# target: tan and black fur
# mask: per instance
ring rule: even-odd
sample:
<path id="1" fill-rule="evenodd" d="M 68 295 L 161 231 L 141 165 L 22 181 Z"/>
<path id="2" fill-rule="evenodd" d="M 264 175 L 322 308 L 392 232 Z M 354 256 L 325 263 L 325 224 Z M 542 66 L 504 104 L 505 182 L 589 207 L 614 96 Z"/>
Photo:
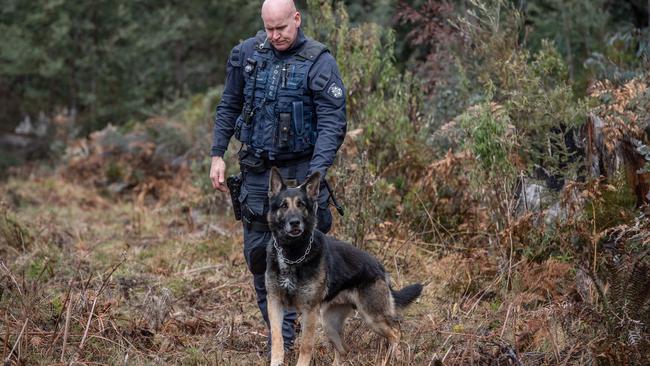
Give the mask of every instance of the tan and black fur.
<path id="1" fill-rule="evenodd" d="M 266 283 L 272 342 L 271 355 L 271 366 L 283 364 L 284 352 L 281 328 L 284 307 L 295 307 L 301 314 L 302 333 L 297 365 L 306 366 L 310 364 L 313 350 L 316 326 L 320 317 L 325 333 L 333 345 L 335 352 L 334 364 L 338 364 L 342 355 L 347 352 L 342 336 L 344 320 L 356 309 L 372 330 L 385 337 L 390 345 L 387 359 L 397 347 L 400 337 L 396 311 L 405 307 L 421 294 L 422 288 L 420 284 L 411 285 L 399 291 L 391 290 L 389 277 L 384 268 L 373 256 L 349 244 L 315 231 L 316 222 L 317 198 L 319 193 L 320 173 L 313 173 L 300 187 L 288 188 L 277 170 L 273 168 L 270 175 L 268 221 L 274 237 L 267 250 Z"/>

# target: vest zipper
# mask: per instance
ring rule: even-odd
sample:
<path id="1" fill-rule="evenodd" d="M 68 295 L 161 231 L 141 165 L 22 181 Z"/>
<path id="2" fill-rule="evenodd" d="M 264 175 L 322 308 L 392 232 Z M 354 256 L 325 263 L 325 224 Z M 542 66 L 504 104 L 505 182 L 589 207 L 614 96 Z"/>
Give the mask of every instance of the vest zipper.
<path id="1" fill-rule="evenodd" d="M 288 70 L 287 66 L 284 62 L 282 65 L 282 87 L 285 88 L 287 87 Z"/>

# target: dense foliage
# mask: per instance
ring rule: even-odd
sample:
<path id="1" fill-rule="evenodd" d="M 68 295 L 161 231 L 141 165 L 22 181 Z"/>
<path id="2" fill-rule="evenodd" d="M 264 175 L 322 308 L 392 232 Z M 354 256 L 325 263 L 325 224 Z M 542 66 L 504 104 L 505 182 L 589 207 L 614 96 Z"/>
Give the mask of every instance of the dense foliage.
<path id="1" fill-rule="evenodd" d="M 238 40 L 262 27 L 256 2 L 227 1 L 223 0 L 175 3 L 160 1 L 17 1 L 4 1 L 0 14 L 0 97 L 3 101 L 0 110 L 0 130 L 12 129 L 25 115 L 35 119 L 41 111 L 50 116 L 64 109 L 78 113 L 81 133 L 86 133 L 110 123 L 121 124 L 133 118 L 160 113 L 161 106 L 178 98 L 203 91 L 223 81 L 226 56 Z"/>
<path id="2" fill-rule="evenodd" d="M 4 102 L 0 107 L 0 131 L 12 130 L 27 115 L 34 121 L 42 112 L 46 118 L 62 111 L 75 114 L 80 121 L 79 132 L 85 134 L 109 123 L 121 124 L 129 120 L 159 113 L 162 105 L 217 85 L 223 80 L 226 57 L 234 43 L 261 28 L 258 1 L 220 1 L 172 3 L 156 1 L 85 2 L 29 0 L 21 1 L 5 1 L 0 12 L 0 96 Z M 631 0 L 622 2 L 573 0 L 569 1 L 536 0 L 516 2 L 522 9 L 526 26 L 518 35 L 525 46 L 536 52 L 541 48 L 543 39 L 552 40 L 567 62 L 568 76 L 583 88 L 590 75 L 608 73 L 625 77 L 630 68 L 619 67 L 635 63 L 639 52 L 647 52 L 648 43 L 638 32 L 648 21 L 643 1 Z M 398 52 L 383 50 L 384 55 L 391 54 L 398 69 L 409 68 L 427 81 L 423 90 L 431 90 L 437 84 L 445 97 L 463 105 L 464 96 L 449 80 L 454 77 L 454 56 L 448 51 L 458 45 L 449 26 L 455 17 L 472 6 L 467 0 L 444 2 L 416 0 L 384 0 L 379 2 L 345 1 L 351 24 L 375 23 L 382 27 L 395 23 L 396 32 L 390 46 Z M 316 7 L 311 14 L 304 1 L 297 1 L 305 11 L 307 24 L 321 15 Z M 451 105 L 435 110 L 442 118 L 456 115 L 442 109 L 461 110 Z M 321 2 L 329 7 L 336 2 Z M 440 101 L 441 108 L 448 103 Z"/>

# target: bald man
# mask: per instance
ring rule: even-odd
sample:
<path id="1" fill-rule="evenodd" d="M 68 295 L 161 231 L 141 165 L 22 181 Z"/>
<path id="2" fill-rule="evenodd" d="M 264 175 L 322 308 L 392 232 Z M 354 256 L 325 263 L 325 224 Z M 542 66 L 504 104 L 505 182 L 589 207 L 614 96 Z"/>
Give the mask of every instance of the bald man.
<path id="1" fill-rule="evenodd" d="M 325 46 L 305 36 L 301 29 L 301 15 L 291 0 L 266 0 L 260 9 L 265 30 L 234 47 L 228 60 L 225 87 L 217 109 L 213 132 L 212 161 L 210 176 L 214 188 L 226 193 L 225 178 L 226 165 L 223 158 L 232 135 L 243 144 L 238 153 L 242 183 L 238 200 L 241 204 L 244 239 L 244 252 L 248 267 L 252 273 L 258 304 L 264 320 L 269 324 L 264 276 L 266 265 L 266 248 L 272 237 L 267 224 L 269 171 L 272 166 L 278 167 L 286 183 L 300 185 L 310 173 L 319 171 L 324 179 L 346 134 L 345 91 L 336 62 Z M 325 234 L 330 230 L 332 219 L 328 206 L 329 191 L 321 188 L 318 212 L 318 229 Z M 289 311 L 284 315 L 283 332 L 285 348 L 290 348 L 294 339 L 295 312 Z"/>

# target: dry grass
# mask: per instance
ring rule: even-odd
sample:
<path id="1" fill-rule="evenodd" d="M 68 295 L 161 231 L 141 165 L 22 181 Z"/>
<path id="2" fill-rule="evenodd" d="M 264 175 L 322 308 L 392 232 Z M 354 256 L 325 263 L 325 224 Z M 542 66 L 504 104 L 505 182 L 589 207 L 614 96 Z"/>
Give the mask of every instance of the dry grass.
<path id="1" fill-rule="evenodd" d="M 200 200 L 188 184 L 171 184 L 162 201 L 143 199 L 136 194 L 119 198 L 39 169 L 8 180 L 0 186 L 3 208 L 2 227 L 10 227 L 0 242 L 0 335 L 3 359 L 9 364 L 104 364 L 265 365 L 266 330 L 259 315 L 252 285 L 241 250 L 241 231 L 224 207 L 211 216 L 204 210 L 191 206 Z M 570 264 L 554 259 L 532 264 L 523 259 L 513 265 L 509 289 L 504 279 L 507 269 L 489 249 L 438 251 L 426 243 L 417 243 L 394 228 L 383 226 L 363 244 L 384 262 L 398 287 L 417 281 L 426 283 L 422 298 L 405 312 L 402 322 L 402 356 L 395 365 L 536 364 L 589 364 L 594 358 L 588 356 L 599 339 L 587 339 L 586 311 L 576 301 L 575 275 Z M 346 341 L 351 347 L 348 365 L 376 365 L 384 357 L 386 343 L 367 329 L 356 316 L 346 326 Z M 320 332 L 314 364 L 329 365 L 334 354 Z M 29 236 L 29 246 L 19 241 Z"/>

